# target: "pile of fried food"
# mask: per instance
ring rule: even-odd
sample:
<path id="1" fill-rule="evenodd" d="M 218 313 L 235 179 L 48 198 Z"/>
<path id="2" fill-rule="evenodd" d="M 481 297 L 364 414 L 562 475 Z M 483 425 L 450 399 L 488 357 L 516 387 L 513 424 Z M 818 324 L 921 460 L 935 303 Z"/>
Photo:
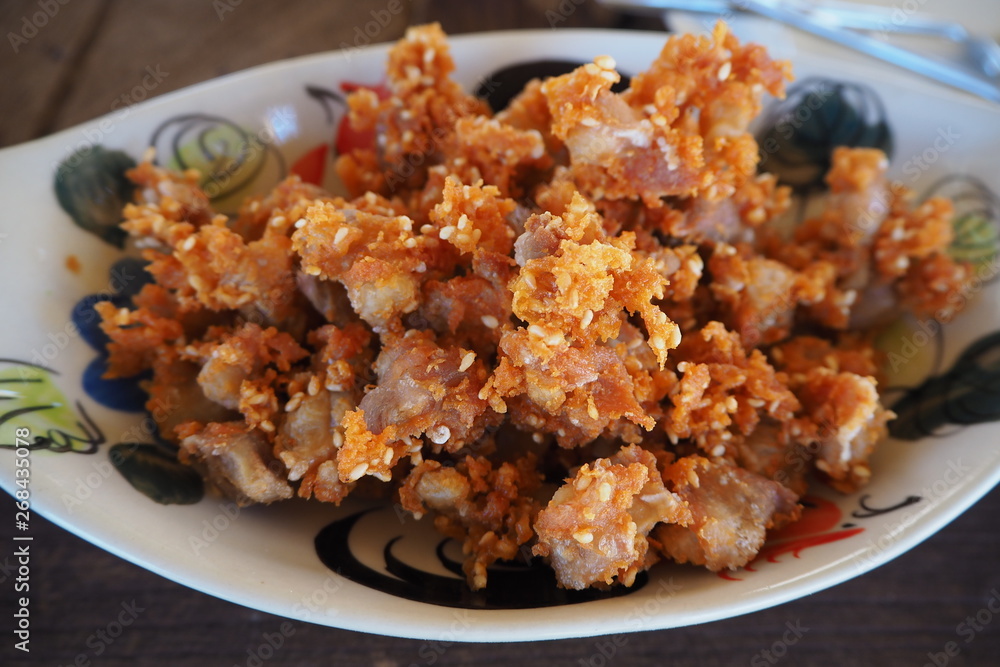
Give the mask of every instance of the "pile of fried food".
<path id="1" fill-rule="evenodd" d="M 628 584 L 659 559 L 736 569 L 754 558 L 769 530 L 797 520 L 810 474 L 847 493 L 868 482 L 869 457 L 893 414 L 880 405 L 871 324 L 886 312 L 941 313 L 969 268 L 950 259 L 952 204 L 937 198 L 917 205 L 911 192 L 886 181 L 887 158 L 876 149 L 837 149 L 824 208 L 783 236 L 773 224 L 790 206 L 790 192 L 771 175 L 757 174 L 758 148 L 747 126 L 761 110 L 763 95 L 781 96 L 791 69 L 755 45 L 741 45 L 720 22 L 711 36 L 674 36 L 623 94 L 610 91 L 620 76 L 606 55 L 563 76 L 531 82 L 505 110 L 495 113 L 449 78 L 455 66 L 439 26 L 413 27 L 388 55 L 387 95 L 362 88 L 349 96 L 351 128 L 371 141 L 337 158 L 336 168 L 351 197 L 333 196 L 292 176 L 230 217 L 214 213 L 194 173 L 172 173 L 145 162 L 132 171 L 138 201 L 125 207 L 123 227 L 143 250 L 155 282 L 144 287 L 131 310 L 97 304 L 110 338 L 110 376 L 129 376 L 151 368 L 148 408 L 187 461 L 225 494 L 245 505 L 299 497 L 338 503 L 350 495 L 388 498 L 463 544 L 469 586 L 482 589 L 493 561 L 544 556 L 565 588 Z"/>

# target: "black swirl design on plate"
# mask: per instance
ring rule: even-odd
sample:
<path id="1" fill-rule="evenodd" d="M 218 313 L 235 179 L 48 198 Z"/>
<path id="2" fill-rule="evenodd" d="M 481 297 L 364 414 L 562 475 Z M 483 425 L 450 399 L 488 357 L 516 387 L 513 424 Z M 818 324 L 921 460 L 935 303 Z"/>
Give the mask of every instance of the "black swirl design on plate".
<path id="1" fill-rule="evenodd" d="M 823 187 L 823 177 L 830 169 L 834 149 L 840 146 L 879 148 L 891 158 L 894 143 L 884 104 L 874 91 L 866 85 L 813 77 L 806 79 L 790 87 L 786 99 L 770 107 L 763 116 L 763 129 L 759 135 L 760 169 L 776 174 L 782 182 L 800 191 Z"/>
<path id="2" fill-rule="evenodd" d="M 326 566 L 349 580 L 398 597 L 441 606 L 472 609 L 525 609 L 573 604 L 628 595 L 641 589 L 649 581 L 645 572 L 638 575 L 632 587 L 615 586 L 605 591 L 590 589 L 579 591 L 558 588 L 553 571 L 536 557 L 526 564 L 511 563 L 489 567 L 489 584 L 485 590 L 473 591 L 467 585 L 460 564 L 445 555 L 446 538 L 438 543 L 435 554 L 441 565 L 461 578 L 444 576 L 424 571 L 408 564 L 396 555 L 394 548 L 402 536 L 391 539 L 382 550 L 388 574 L 374 569 L 361 562 L 350 549 L 349 540 L 351 532 L 357 522 L 372 510 L 367 510 L 350 515 L 323 528 L 315 538 L 315 546 L 319 557 Z"/>
<path id="3" fill-rule="evenodd" d="M 932 435 L 945 424 L 969 425 L 991 421 L 1000 421 L 1000 330 L 978 339 L 963 352 L 948 372 L 929 378 L 919 386 L 910 390 L 891 407 L 898 417 L 889 422 L 889 433 L 896 438 L 913 441 Z"/>
<path id="4" fill-rule="evenodd" d="M 272 144 L 273 138 L 268 130 L 251 133 L 226 118 L 207 114 L 193 113 L 170 118 L 155 129 L 149 144 L 155 148 L 158 160 L 173 161 L 179 170 L 195 168 L 202 172 L 201 186 L 210 199 L 221 199 L 242 189 L 256 180 L 269 160 L 277 160 L 281 180 L 288 174 L 282 154 Z"/>
<path id="5" fill-rule="evenodd" d="M 923 498 L 921 496 L 913 495 L 908 496 L 903 500 L 896 504 L 891 506 L 882 508 L 868 506 L 869 494 L 865 494 L 859 499 L 858 503 L 861 509 L 852 512 L 852 517 L 859 519 L 870 518 L 887 514 L 920 502 Z"/>

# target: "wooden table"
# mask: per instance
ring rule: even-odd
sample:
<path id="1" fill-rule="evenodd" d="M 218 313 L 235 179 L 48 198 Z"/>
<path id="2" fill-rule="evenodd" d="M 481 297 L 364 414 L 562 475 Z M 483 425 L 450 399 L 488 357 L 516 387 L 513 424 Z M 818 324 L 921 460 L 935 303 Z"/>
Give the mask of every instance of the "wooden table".
<path id="1" fill-rule="evenodd" d="M 454 644 L 441 653 L 416 640 L 395 639 L 291 622 L 294 631 L 267 664 L 405 667 L 411 665 L 700 665 L 769 664 L 876 665 L 901 664 L 1000 665 L 1000 622 L 987 607 L 1000 602 L 1000 490 L 995 490 L 939 534 L 896 560 L 868 574 L 811 597 L 751 615 L 695 627 L 606 638 L 494 645 Z M 353 26 L 386 3 L 229 0 L 165 1 L 6 0 L 0 7 L 0 22 L 8 44 L 0 45 L 0 146 L 22 142 L 106 113 L 117 98 L 131 90 L 149 65 L 170 73 L 149 95 L 157 95 L 260 63 L 334 48 L 352 35 Z M 32 586 L 32 651 L 28 662 L 11 647 L 12 576 L 0 569 L 0 664 L 58 665 L 83 664 L 115 666 L 152 665 L 248 665 L 266 633 L 276 633 L 284 619 L 217 600 L 166 580 L 119 559 L 42 520 L 36 518 Z M 559 0 L 480 1 L 476 2 L 403 0 L 405 11 L 385 29 L 384 40 L 396 39 L 407 23 L 440 20 L 448 32 L 549 26 L 545 11 L 559 8 Z M 563 8 L 574 7 L 559 26 L 662 28 L 657 19 L 625 19 L 590 5 L 563 0 Z M 93 636 L 133 601 L 145 611 L 109 645 Z M 788 623 L 809 629 L 787 652 L 764 653 L 782 639 Z M 51 14 L 34 33 L 25 24 L 47 7 Z M 980 627 L 970 636 L 958 626 L 978 614 Z M 4 521 L 0 539 L 7 544 L 10 529 Z M 950 641 L 960 652 L 955 657 L 945 655 Z"/>

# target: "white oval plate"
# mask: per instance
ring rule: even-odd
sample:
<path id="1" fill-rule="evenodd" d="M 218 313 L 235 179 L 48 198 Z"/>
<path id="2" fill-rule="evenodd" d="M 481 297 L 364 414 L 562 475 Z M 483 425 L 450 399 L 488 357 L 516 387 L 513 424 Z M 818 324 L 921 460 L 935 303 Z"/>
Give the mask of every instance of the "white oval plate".
<path id="1" fill-rule="evenodd" d="M 660 565 L 645 584 L 627 595 L 559 606 L 513 609 L 481 609 L 423 603 L 364 585 L 332 572 L 317 557 L 313 539 L 324 526 L 359 510 L 358 503 L 340 507 L 296 501 L 235 512 L 230 504 L 209 497 L 194 505 L 159 505 L 136 491 L 109 465 L 108 446 L 135 438 L 140 416 L 103 407 L 81 389 L 81 376 L 97 354 L 68 323 L 70 310 L 81 297 L 109 289 L 109 268 L 122 252 L 74 225 L 52 195 L 55 167 L 77 147 L 95 141 L 138 158 L 162 123 L 192 113 L 222 117 L 269 140 L 287 167 L 316 145 L 333 141 L 344 106 L 306 87 L 337 92 L 344 80 L 372 84 L 381 80 L 387 46 L 359 50 L 325 54 L 260 67 L 170 94 L 34 142 L 0 151 L 0 198 L 6 210 L 0 243 L 3 325 L 0 380 L 0 444 L 14 444 L 14 427 L 78 435 L 77 448 L 94 439 L 76 422 L 86 415 L 104 436 L 94 455 L 37 450 L 29 453 L 31 509 L 108 551 L 189 587 L 247 606 L 296 619 L 372 633 L 452 641 L 540 640 L 684 626 L 738 615 L 789 601 L 855 577 L 905 552 L 959 515 L 1000 480 L 1000 422 L 947 428 L 919 441 L 888 441 L 874 454 L 872 483 L 858 495 L 842 496 L 817 488 L 818 506 L 796 534 L 767 544 L 765 558 L 727 578 L 691 567 Z M 894 175 L 919 191 L 948 173 L 972 174 L 999 191 L 1000 117 L 996 107 L 875 64 L 865 70 L 801 53 L 795 74 L 868 83 L 881 97 L 896 138 Z M 487 33 L 451 39 L 458 80 L 469 87 L 504 65 L 539 59 L 589 60 L 610 53 L 624 72 L 640 72 L 656 57 L 665 35 L 584 30 Z M 403 534 L 391 553 L 434 574 L 456 579 L 431 552 L 438 540 L 427 521 L 400 520 L 391 507 L 363 515 L 350 534 L 349 547 L 368 573 L 381 571 L 387 542 Z M 1000 290 L 991 283 L 972 290 L 970 308 L 940 336 L 907 335 L 922 359 L 944 339 L 941 369 L 948 369 L 969 343 L 1000 328 Z M 59 374 L 47 374 L 64 398 L 54 398 L 19 382 L 21 366 L 11 360 L 41 363 Z M 0 485 L 15 493 L 15 452 L 0 450 Z M 262 169 L 255 187 L 272 186 L 283 166 L 277 158 Z M 65 267 L 70 254 L 82 264 L 77 274 Z M 24 412 L 18 410 L 55 403 L 63 406 Z M 330 173 L 330 155 L 320 161 Z"/>

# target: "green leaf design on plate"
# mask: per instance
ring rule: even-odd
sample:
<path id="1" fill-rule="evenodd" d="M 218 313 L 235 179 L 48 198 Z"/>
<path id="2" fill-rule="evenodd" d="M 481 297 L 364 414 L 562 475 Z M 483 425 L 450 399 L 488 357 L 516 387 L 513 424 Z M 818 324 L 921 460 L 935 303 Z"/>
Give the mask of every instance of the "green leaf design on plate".
<path id="1" fill-rule="evenodd" d="M 982 213 L 974 212 L 956 217 L 953 224 L 955 236 L 948 253 L 956 260 L 971 263 L 977 269 L 992 262 L 996 258 L 1000 244 L 1000 230 L 993 220 Z"/>
<path id="2" fill-rule="evenodd" d="M 120 248 L 124 247 L 126 233 L 118 226 L 122 219 L 121 211 L 125 204 L 131 202 L 135 186 L 125 175 L 126 171 L 136 166 L 135 160 L 121 151 L 108 151 L 98 144 L 79 149 L 61 162 L 56 172 L 53 185 L 58 202 L 79 227 Z"/>
<path id="3" fill-rule="evenodd" d="M 190 136 L 194 137 L 179 145 L 168 161 L 168 167 L 179 170 L 196 169 L 202 174 L 199 185 L 210 199 L 214 201 L 227 197 L 241 190 L 257 177 L 266 158 L 267 148 L 258 138 L 234 123 L 208 116 L 200 117 L 191 116 L 175 136 L 175 140 Z"/>
<path id="4" fill-rule="evenodd" d="M 875 347 L 886 354 L 885 372 L 887 385 L 912 385 L 919 384 L 934 371 L 935 354 L 940 342 L 935 339 L 940 333 L 940 324 L 932 320 L 923 321 L 923 326 L 909 317 L 901 317 L 882 329 L 874 341 Z"/>
<path id="5" fill-rule="evenodd" d="M 122 476 L 138 491 L 160 504 L 194 504 L 202 499 L 204 492 L 202 479 L 193 469 L 180 463 L 174 454 L 168 452 L 161 446 L 149 444 L 131 443 L 121 443 L 111 447 L 109 454 L 111 462 Z"/>
<path id="6" fill-rule="evenodd" d="M 31 434 L 30 440 L 36 449 L 46 448 L 55 451 L 64 452 L 93 453 L 104 440 L 99 430 L 86 415 L 78 415 L 52 379 L 52 372 L 35 365 L 9 359 L 0 360 L 11 365 L 0 369 L 0 445 L 7 446 L 15 442 L 14 432 L 16 428 L 28 428 Z"/>
<path id="7" fill-rule="evenodd" d="M 1000 420 L 1000 332 L 994 332 L 975 340 L 958 358 L 951 369 L 941 375 L 928 378 L 923 384 L 908 391 L 901 399 L 890 407 L 898 416 L 888 424 L 891 437 L 908 440 L 918 440 L 934 433 L 937 429 L 946 424 L 968 425 Z"/>

